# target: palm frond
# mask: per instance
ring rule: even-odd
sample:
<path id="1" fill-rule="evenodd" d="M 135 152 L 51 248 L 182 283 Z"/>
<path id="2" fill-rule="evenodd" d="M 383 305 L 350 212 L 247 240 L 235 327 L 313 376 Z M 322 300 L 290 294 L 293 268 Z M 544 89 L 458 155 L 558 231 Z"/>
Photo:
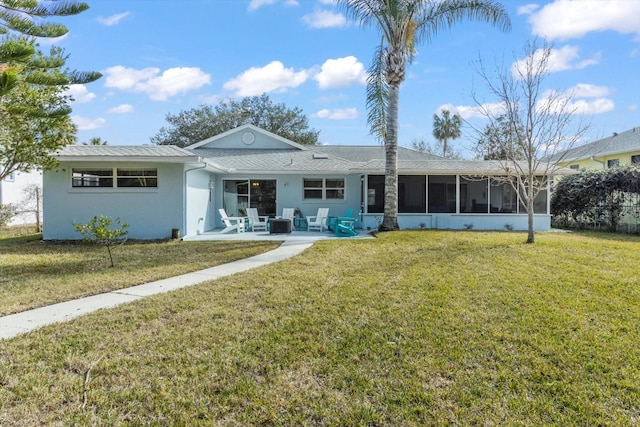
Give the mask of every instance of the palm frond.
<path id="1" fill-rule="evenodd" d="M 368 113 L 367 122 L 370 128 L 370 133 L 375 136 L 381 141 L 384 141 L 386 135 L 387 115 L 387 110 L 389 91 L 388 85 L 386 81 L 385 58 L 387 50 L 382 42 L 377 48 L 373 60 L 368 72 L 367 83 L 367 107 Z"/>
<path id="2" fill-rule="evenodd" d="M 443 29 L 452 27 L 456 23 L 466 20 L 473 20 L 490 23 L 503 31 L 509 31 L 511 28 L 511 22 L 503 5 L 495 1 L 489 0 L 446 0 L 438 2 L 428 2 L 420 15 L 417 36 L 417 41 L 425 40 L 426 42 L 430 42 L 432 37 Z"/>

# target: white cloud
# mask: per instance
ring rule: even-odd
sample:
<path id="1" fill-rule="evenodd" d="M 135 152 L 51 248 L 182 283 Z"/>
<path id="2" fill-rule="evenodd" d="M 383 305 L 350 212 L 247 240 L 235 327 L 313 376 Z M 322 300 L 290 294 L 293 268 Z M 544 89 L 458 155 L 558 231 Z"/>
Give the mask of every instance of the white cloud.
<path id="1" fill-rule="evenodd" d="M 356 57 L 352 56 L 347 57 L 327 60 L 321 67 L 321 71 L 313 77 L 318 83 L 320 89 L 324 89 L 344 87 L 348 87 L 357 84 L 366 85 L 367 74 L 362 63 L 358 61 Z"/>
<path id="2" fill-rule="evenodd" d="M 296 71 L 292 68 L 285 68 L 283 64 L 279 61 L 273 61 L 262 68 L 254 67 L 247 70 L 235 78 L 224 83 L 223 89 L 234 91 L 236 96 L 254 96 L 274 91 L 279 92 L 283 92 L 290 88 L 294 88 L 300 85 L 306 81 L 309 73 L 306 70 Z"/>
<path id="3" fill-rule="evenodd" d="M 121 66 L 116 66 L 108 68 L 104 72 L 106 75 L 105 86 L 127 91 L 147 94 L 152 100 L 163 101 L 171 96 L 197 89 L 205 85 L 210 84 L 210 75 L 195 67 L 180 67 L 167 69 L 159 76 L 160 70 L 157 68 L 146 68 L 138 70 Z"/>
<path id="4" fill-rule="evenodd" d="M 278 0 L 251 0 L 250 5 L 249 3 L 248 10 L 252 11 L 256 10 L 263 6 L 268 5 L 274 4 Z"/>
<path id="5" fill-rule="evenodd" d="M 144 82 L 140 82 L 138 86 L 139 90 L 148 94 L 152 100 L 163 101 L 172 96 L 190 91 L 201 87 L 210 84 L 210 76 L 198 68 L 192 67 L 179 67 L 165 70 L 160 76 L 152 78 Z"/>
<path id="6" fill-rule="evenodd" d="M 106 26 L 112 26 L 118 24 L 121 20 L 130 15 L 130 12 L 125 12 L 123 13 L 117 14 L 107 17 L 103 17 L 101 16 L 97 18 L 98 22 Z"/>
<path id="7" fill-rule="evenodd" d="M 570 103 L 568 108 L 574 111 L 574 114 L 591 115 L 600 114 L 608 112 L 613 110 L 615 106 L 614 102 L 610 99 L 604 98 L 599 98 L 592 100 L 586 100 L 582 99 L 576 100 Z"/>
<path id="8" fill-rule="evenodd" d="M 608 87 L 604 86 L 598 86 L 590 84 L 580 83 L 566 91 L 576 97 L 580 98 L 585 97 L 604 97 L 610 95 L 611 91 Z"/>
<path id="9" fill-rule="evenodd" d="M 103 72 L 106 76 L 105 81 L 105 86 L 123 90 L 134 90 L 137 84 L 141 81 L 147 80 L 158 74 L 161 71 L 157 68 L 146 68 L 139 70 L 118 65 L 113 67 L 108 68 Z"/>
<path id="10" fill-rule="evenodd" d="M 568 1 L 557 0 L 546 5 L 536 13 L 532 14 L 529 19 L 533 34 L 551 39 L 561 39 L 580 38 L 591 32 L 613 31 L 624 34 L 634 34 L 640 38 L 640 2 L 633 0 L 587 1 Z"/>
<path id="11" fill-rule="evenodd" d="M 558 112 L 571 113 L 579 115 L 592 115 L 605 113 L 614 110 L 615 104 L 612 100 L 605 97 L 610 93 L 609 89 L 605 87 L 586 84 L 579 84 L 567 90 L 562 92 L 551 90 L 545 91 L 542 95 L 536 106 L 537 112 L 545 112 L 554 113 Z M 595 98 L 593 99 L 583 99 L 585 98 Z"/>
<path id="12" fill-rule="evenodd" d="M 92 130 L 100 128 L 105 126 L 106 120 L 102 118 L 95 119 L 91 119 L 76 115 L 71 117 L 73 123 L 77 126 L 79 130 Z"/>
<path id="13" fill-rule="evenodd" d="M 278 2 L 280 0 L 251 0 L 249 5 L 248 8 L 249 11 L 254 11 L 260 8 L 260 7 L 265 6 L 272 5 Z M 299 2 L 296 0 L 284 0 L 283 3 L 287 6 L 299 6 Z"/>
<path id="14" fill-rule="evenodd" d="M 442 105 L 436 109 L 436 114 L 441 114 L 442 110 L 448 110 L 452 113 L 460 115 L 465 120 L 473 118 L 485 118 L 489 115 L 495 116 L 504 113 L 504 105 L 501 103 L 485 103 L 479 106 L 471 106 L 447 104 Z"/>
<path id="15" fill-rule="evenodd" d="M 115 114 L 121 114 L 133 112 L 134 109 L 132 105 L 128 104 L 122 104 L 108 110 L 108 113 Z"/>
<path id="16" fill-rule="evenodd" d="M 546 71 L 549 73 L 575 69 L 582 69 L 594 64 L 598 64 L 600 60 L 600 53 L 596 54 L 590 58 L 580 60 L 579 49 L 577 46 L 566 45 L 558 49 L 551 49 L 548 59 Z M 528 58 L 515 61 L 511 67 L 512 75 L 517 78 L 519 69 L 525 75 L 525 65 Z M 537 49 L 533 55 L 533 59 L 537 64 L 542 60 L 544 53 L 544 49 Z"/>
<path id="17" fill-rule="evenodd" d="M 637 111 L 639 107 L 638 104 L 631 104 L 628 108 L 628 110 L 634 112 L 632 111 Z"/>
<path id="18" fill-rule="evenodd" d="M 81 84 L 77 84 L 73 85 L 70 85 L 65 94 L 72 97 L 74 103 L 84 103 L 92 101 L 96 96 L 95 94 L 89 91 L 85 85 Z"/>
<path id="19" fill-rule="evenodd" d="M 346 108 L 344 109 L 334 109 L 336 110 L 323 109 L 315 113 L 314 117 L 323 118 L 334 120 L 350 120 L 358 118 L 358 112 L 356 108 Z"/>
<path id="20" fill-rule="evenodd" d="M 519 6 L 517 9 L 517 14 L 520 15 L 528 15 L 532 14 L 535 10 L 539 9 L 539 5 L 537 4 L 525 4 L 527 5 Z"/>
<path id="21" fill-rule="evenodd" d="M 311 28 L 323 28 L 342 27 L 346 26 L 347 22 L 346 17 L 342 14 L 331 11 L 325 10 L 317 10 L 310 14 L 304 15 L 301 19 Z"/>

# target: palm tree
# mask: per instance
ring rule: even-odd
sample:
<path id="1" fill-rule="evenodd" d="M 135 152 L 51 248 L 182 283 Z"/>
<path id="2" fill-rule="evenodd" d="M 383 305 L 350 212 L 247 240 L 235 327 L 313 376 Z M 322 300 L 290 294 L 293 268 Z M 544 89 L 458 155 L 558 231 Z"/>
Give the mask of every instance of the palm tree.
<path id="1" fill-rule="evenodd" d="M 404 80 L 407 62 L 411 63 L 415 53 L 415 46 L 423 41 L 429 42 L 434 35 L 443 27 L 450 27 L 457 22 L 467 19 L 475 19 L 491 23 L 506 31 L 510 29 L 511 25 L 507 14 L 502 5 L 491 0 L 337 0 L 338 4 L 345 8 L 347 14 L 359 21 L 360 25 L 367 26 L 376 23 L 382 37 L 369 72 L 367 92 L 368 123 L 372 133 L 384 141 L 386 154 L 385 165 L 385 192 L 384 215 L 380 230 L 397 230 L 397 196 L 398 192 L 397 175 L 398 116 L 399 91 L 400 85 Z"/>
<path id="2" fill-rule="evenodd" d="M 455 139 L 461 137 L 461 117 L 457 114 L 451 115 L 450 110 L 441 110 L 442 117 L 440 117 L 436 114 L 434 114 L 433 119 L 434 121 L 432 134 L 437 140 L 441 141 L 443 149 L 442 156 L 447 158 L 447 143 L 449 139 Z"/>
<path id="3" fill-rule="evenodd" d="M 102 140 L 100 137 L 93 137 L 87 142 L 83 142 L 82 145 L 94 145 L 92 146 L 106 145 L 108 144 L 107 141 Z"/>

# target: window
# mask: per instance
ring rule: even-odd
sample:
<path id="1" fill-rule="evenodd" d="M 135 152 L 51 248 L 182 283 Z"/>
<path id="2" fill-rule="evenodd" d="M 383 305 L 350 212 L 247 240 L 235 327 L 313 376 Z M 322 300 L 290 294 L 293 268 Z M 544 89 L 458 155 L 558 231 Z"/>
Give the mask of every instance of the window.
<path id="1" fill-rule="evenodd" d="M 543 177 L 539 176 L 535 178 L 536 182 L 535 186 L 542 189 L 540 191 L 536 196 L 533 205 L 535 215 L 536 214 L 548 214 L 547 205 L 548 193 L 546 188 L 548 184 L 547 180 Z M 520 199 L 520 214 L 527 214 L 526 204 L 526 198 L 524 193 L 522 191 Z"/>
<path id="2" fill-rule="evenodd" d="M 398 186 L 399 190 L 398 195 L 398 213 L 426 213 L 426 177 L 423 175 L 400 175 L 398 178 Z"/>
<path id="3" fill-rule="evenodd" d="M 257 208 L 260 216 L 276 216 L 276 180 L 223 180 L 223 206 L 229 216 L 246 216 L 246 208 Z"/>
<path id="4" fill-rule="evenodd" d="M 384 209 L 384 183 L 385 177 L 382 175 L 369 175 L 367 178 L 367 213 L 383 213 Z"/>
<path id="5" fill-rule="evenodd" d="M 344 200 L 344 188 L 345 186 L 344 179 L 338 178 L 312 178 L 314 179 L 304 178 L 303 181 L 303 197 L 307 200 L 311 199 L 324 200 Z"/>
<path id="6" fill-rule="evenodd" d="M 92 187 L 111 188 L 116 187 L 121 188 L 158 187 L 158 177 L 156 168 L 138 168 L 134 169 L 124 168 L 93 168 L 89 169 L 79 168 L 72 168 L 72 187 Z"/>
<path id="7" fill-rule="evenodd" d="M 517 193 L 510 182 L 508 177 L 493 177 L 490 181 L 490 213 L 517 213 Z"/>
<path id="8" fill-rule="evenodd" d="M 426 177 L 423 175 L 398 175 L 398 213 L 426 213 Z M 382 175 L 369 175 L 367 181 L 367 213 L 383 213 L 384 209 L 384 187 L 385 177 Z"/>
<path id="9" fill-rule="evenodd" d="M 461 191 L 460 199 L 460 212 L 481 213 L 489 213 L 488 192 L 488 180 L 484 177 L 466 176 L 460 178 L 460 183 L 461 189 L 466 187 L 466 191 Z"/>
<path id="10" fill-rule="evenodd" d="M 78 169 L 74 168 L 72 171 L 72 187 L 113 187 L 114 182 L 113 175 L 113 168 L 105 169 Z"/>
<path id="11" fill-rule="evenodd" d="M 569 168 L 573 170 L 579 170 L 579 165 L 577 164 L 573 164 L 575 165 L 570 165 Z"/>
<path id="12" fill-rule="evenodd" d="M 632 155 L 631 158 L 631 164 L 640 164 L 640 154 L 638 155 Z"/>
<path id="13" fill-rule="evenodd" d="M 117 171 L 117 187 L 157 187 L 157 169 L 119 169 Z"/>
<path id="14" fill-rule="evenodd" d="M 609 168 L 613 168 L 619 166 L 619 159 L 611 159 L 607 161 L 607 167 Z"/>
<path id="15" fill-rule="evenodd" d="M 432 175 L 428 177 L 428 212 L 433 213 L 456 213 L 456 175 L 446 175 L 442 176 Z"/>

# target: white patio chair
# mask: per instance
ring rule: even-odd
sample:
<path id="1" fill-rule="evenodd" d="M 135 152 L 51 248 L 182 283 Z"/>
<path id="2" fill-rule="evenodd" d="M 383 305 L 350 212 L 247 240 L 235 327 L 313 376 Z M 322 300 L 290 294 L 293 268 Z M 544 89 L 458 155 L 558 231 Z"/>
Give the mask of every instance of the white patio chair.
<path id="1" fill-rule="evenodd" d="M 220 214 L 223 222 L 226 228 L 224 228 L 220 233 L 227 233 L 232 231 L 236 231 L 239 233 L 245 232 L 245 217 L 229 217 L 224 209 L 219 209 Z"/>
<path id="2" fill-rule="evenodd" d="M 283 213 L 281 217 L 281 219 L 287 219 L 291 221 L 291 230 L 295 230 L 294 224 L 295 212 L 295 208 L 283 208 Z"/>
<path id="3" fill-rule="evenodd" d="M 324 229 L 328 229 L 327 223 L 327 219 L 329 211 L 329 208 L 319 208 L 317 214 L 318 215 L 307 217 L 307 221 L 308 231 L 310 231 L 313 229 L 318 229 L 321 233 Z"/>
<path id="4" fill-rule="evenodd" d="M 258 230 L 267 231 L 267 225 L 269 217 L 267 216 L 259 216 L 257 208 L 246 208 L 246 212 L 250 222 L 250 226 L 252 231 L 260 231 Z"/>

